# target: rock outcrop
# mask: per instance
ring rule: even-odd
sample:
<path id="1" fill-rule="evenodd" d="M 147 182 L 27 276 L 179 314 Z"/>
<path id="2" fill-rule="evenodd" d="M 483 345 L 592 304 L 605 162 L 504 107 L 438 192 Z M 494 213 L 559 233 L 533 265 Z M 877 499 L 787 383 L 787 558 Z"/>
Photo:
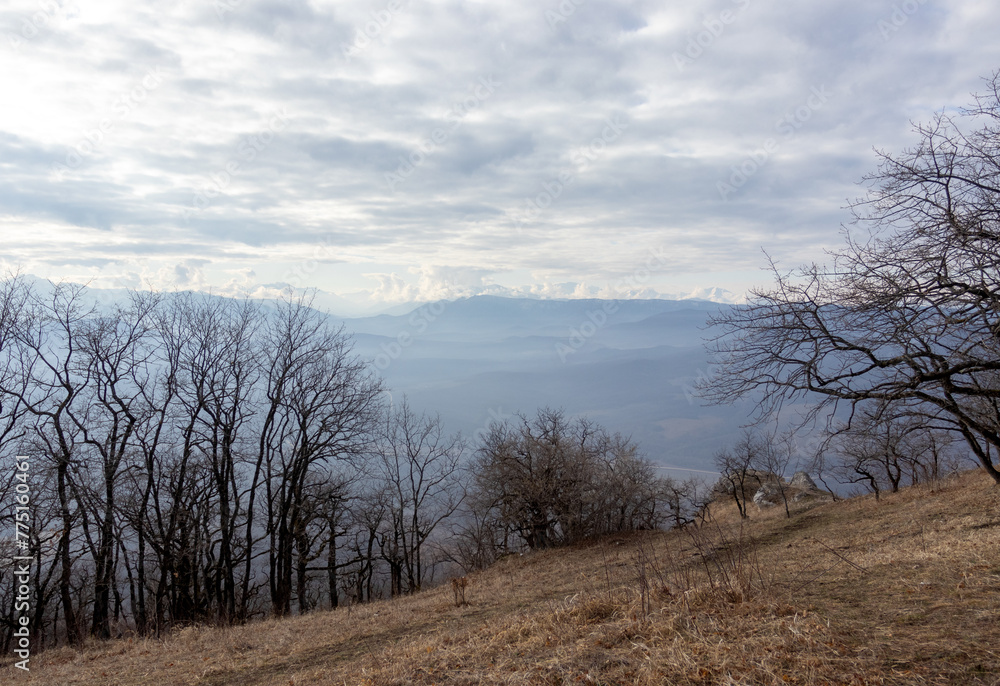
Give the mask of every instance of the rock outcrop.
<path id="1" fill-rule="evenodd" d="M 769 481 L 762 484 L 753 497 L 753 503 L 759 508 L 772 507 L 781 504 L 782 499 L 781 492 L 781 484 L 776 481 Z"/>
<path id="2" fill-rule="evenodd" d="M 752 502 L 760 509 L 783 505 L 785 497 L 790 502 L 800 502 L 807 499 L 832 500 L 832 494 L 819 488 L 806 471 L 797 471 L 788 482 L 781 476 L 769 472 L 757 470 L 747 470 L 742 479 L 722 477 L 713 488 L 714 499 L 723 499 L 733 497 L 738 484 L 742 483 L 741 499 L 745 502 Z"/>
<path id="3" fill-rule="evenodd" d="M 808 490 L 819 490 L 817 485 L 807 472 L 803 471 L 796 471 L 789 483 L 790 486 L 796 488 Z"/>

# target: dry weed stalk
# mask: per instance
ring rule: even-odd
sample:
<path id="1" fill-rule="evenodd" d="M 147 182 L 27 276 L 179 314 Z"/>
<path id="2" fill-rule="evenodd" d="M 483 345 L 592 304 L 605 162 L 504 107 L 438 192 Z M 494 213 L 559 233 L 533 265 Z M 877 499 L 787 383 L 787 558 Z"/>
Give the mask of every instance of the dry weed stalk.
<path id="1" fill-rule="evenodd" d="M 465 594 L 468 583 L 467 577 L 463 576 L 461 577 L 453 578 L 451 582 L 454 598 L 455 606 L 458 607 L 468 604 L 466 600 Z"/>
<path id="2" fill-rule="evenodd" d="M 750 531 L 750 525 L 741 519 L 737 526 L 724 526 L 716 519 L 710 517 L 704 526 L 687 528 L 688 534 L 707 576 L 710 587 L 719 591 L 726 600 L 736 603 L 745 601 L 770 591 L 774 587 L 775 570 L 766 568 L 759 553 L 760 542 Z"/>

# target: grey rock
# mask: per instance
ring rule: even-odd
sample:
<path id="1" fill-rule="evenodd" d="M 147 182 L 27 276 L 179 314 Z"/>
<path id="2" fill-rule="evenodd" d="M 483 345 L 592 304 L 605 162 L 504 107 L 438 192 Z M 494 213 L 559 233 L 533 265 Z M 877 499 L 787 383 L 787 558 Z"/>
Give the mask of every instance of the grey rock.
<path id="1" fill-rule="evenodd" d="M 819 490 L 816 484 L 806 471 L 797 471 L 793 476 L 790 482 L 789 481 L 790 486 L 797 488 L 813 490 Z"/>
<path id="2" fill-rule="evenodd" d="M 764 482 L 753 496 L 753 501 L 759 508 L 772 507 L 778 505 L 780 501 L 780 488 L 776 482 Z"/>

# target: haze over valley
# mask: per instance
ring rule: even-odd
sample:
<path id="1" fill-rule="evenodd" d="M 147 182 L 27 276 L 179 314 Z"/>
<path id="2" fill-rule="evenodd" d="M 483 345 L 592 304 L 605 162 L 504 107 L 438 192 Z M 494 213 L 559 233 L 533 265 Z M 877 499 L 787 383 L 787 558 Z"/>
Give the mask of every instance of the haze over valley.
<path id="1" fill-rule="evenodd" d="M 505 418 L 518 411 L 530 415 L 539 407 L 563 408 L 571 415 L 586 415 L 612 430 L 631 436 L 654 462 L 663 466 L 710 471 L 713 452 L 732 440 L 746 420 L 746 405 L 706 406 L 693 394 L 696 378 L 710 373 L 704 343 L 707 315 L 729 305 L 697 300 L 540 300 L 479 296 L 420 305 L 405 314 L 343 319 L 346 329 L 354 335 L 356 353 L 373 360 L 395 397 L 405 394 L 417 408 L 440 412 L 448 428 L 475 438 L 494 420 Z"/>

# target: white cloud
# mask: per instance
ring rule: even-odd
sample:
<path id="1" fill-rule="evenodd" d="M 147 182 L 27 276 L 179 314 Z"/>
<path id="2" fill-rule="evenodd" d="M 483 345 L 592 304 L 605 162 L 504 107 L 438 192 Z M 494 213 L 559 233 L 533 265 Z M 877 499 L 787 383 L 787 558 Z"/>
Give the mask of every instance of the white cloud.
<path id="1" fill-rule="evenodd" d="M 875 162 L 872 146 L 894 150 L 909 144 L 908 125 L 943 107 L 963 105 L 1000 62 L 1000 8 L 975 0 L 926 0 L 887 33 L 882 25 L 901 3 L 888 0 L 790 5 L 776 0 L 709 0 L 668 8 L 651 0 L 585 2 L 558 22 L 545 15 L 561 5 L 553 0 L 399 2 L 398 11 L 386 0 L 332 2 L 224 0 L 232 10 L 219 13 L 211 1 L 156 5 L 146 2 L 75 3 L 16 0 L 0 10 L 5 65 L 0 82 L 8 106 L 0 110 L 0 260 L 53 279 L 239 290 L 295 279 L 295 284 L 394 303 L 497 291 L 558 298 L 607 293 L 655 248 L 670 245 L 669 262 L 630 294 L 691 293 L 720 285 L 739 293 L 752 283 L 762 247 L 787 264 L 822 258 L 822 249 L 838 243 L 844 200 L 860 192 L 854 184 Z M 728 202 L 720 198 L 716 185 L 771 137 L 781 145 Z M 830 98 L 786 138 L 778 122 L 805 102 L 814 88 L 827 88 Z M 393 189 L 385 179 L 416 152 L 421 162 Z M 614 139 L 602 136 L 610 116 L 629 123 Z M 371 41 L 350 57 L 342 51 L 368 29 Z M 680 69 L 674 57 L 693 43 L 702 49 Z M 29 27 L 40 6 L 55 8 L 42 26 Z M 482 83 L 497 84 L 485 98 Z"/>

